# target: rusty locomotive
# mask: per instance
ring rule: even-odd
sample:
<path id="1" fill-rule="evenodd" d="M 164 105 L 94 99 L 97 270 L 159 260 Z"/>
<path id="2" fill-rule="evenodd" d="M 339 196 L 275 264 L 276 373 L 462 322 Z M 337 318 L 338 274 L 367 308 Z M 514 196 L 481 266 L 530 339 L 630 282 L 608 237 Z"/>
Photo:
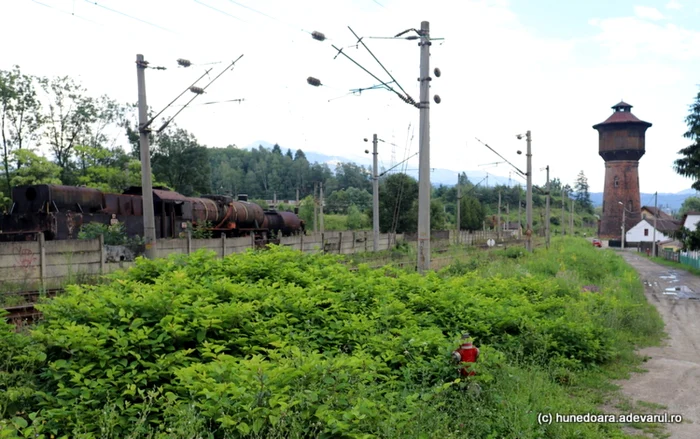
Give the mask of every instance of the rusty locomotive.
<path id="1" fill-rule="evenodd" d="M 12 191 L 13 204 L 9 212 L 0 217 L 0 241 L 18 241 L 34 239 L 37 233 L 43 232 L 46 240 L 76 239 L 82 225 L 91 222 L 107 224 L 123 223 L 128 236 L 143 236 L 143 205 L 141 187 L 131 187 L 121 194 L 107 193 L 91 188 L 43 184 L 14 187 Z M 159 187 L 153 189 L 156 234 L 157 238 L 177 238 L 186 232 L 189 224 L 208 228 L 216 238 L 222 235 L 229 237 L 251 236 L 263 239 L 272 236 L 288 236 L 305 233 L 305 224 L 295 213 L 275 210 L 264 210 L 260 205 L 247 201 L 247 196 L 241 195 L 237 199 L 223 195 L 203 195 L 199 197 L 187 197 L 166 188 Z"/>

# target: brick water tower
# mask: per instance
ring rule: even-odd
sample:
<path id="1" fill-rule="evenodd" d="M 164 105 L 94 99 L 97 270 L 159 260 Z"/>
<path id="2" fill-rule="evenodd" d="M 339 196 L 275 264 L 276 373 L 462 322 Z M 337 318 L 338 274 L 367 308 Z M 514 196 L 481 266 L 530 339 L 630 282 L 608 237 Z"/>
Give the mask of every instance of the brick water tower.
<path id="1" fill-rule="evenodd" d="M 622 101 L 613 107 L 614 113 L 605 121 L 593 126 L 599 133 L 599 154 L 605 161 L 606 168 L 602 212 L 602 216 L 599 226 L 599 237 L 606 239 L 621 239 L 621 230 L 623 215 L 623 208 L 626 209 L 625 218 L 625 232 L 641 220 L 641 211 L 638 167 L 639 161 L 645 152 L 645 132 L 652 124 L 639 119 L 631 113 L 631 105 Z"/>

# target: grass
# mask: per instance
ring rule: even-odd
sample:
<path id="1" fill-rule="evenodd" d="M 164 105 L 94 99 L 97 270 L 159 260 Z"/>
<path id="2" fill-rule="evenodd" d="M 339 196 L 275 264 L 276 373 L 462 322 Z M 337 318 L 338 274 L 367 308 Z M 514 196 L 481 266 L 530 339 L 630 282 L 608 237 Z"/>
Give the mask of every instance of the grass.
<path id="1" fill-rule="evenodd" d="M 700 276 L 700 270 L 680 263 L 678 262 L 670 261 L 660 257 L 649 257 L 650 260 L 659 264 L 673 268 L 678 270 L 682 270 L 697 276 Z"/>

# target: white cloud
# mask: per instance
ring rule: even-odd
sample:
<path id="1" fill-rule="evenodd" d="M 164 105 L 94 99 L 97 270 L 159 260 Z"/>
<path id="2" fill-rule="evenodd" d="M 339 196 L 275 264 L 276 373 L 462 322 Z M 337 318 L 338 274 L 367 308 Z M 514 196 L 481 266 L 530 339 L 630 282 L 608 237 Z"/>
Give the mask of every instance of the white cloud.
<path id="1" fill-rule="evenodd" d="M 346 26 L 365 36 L 389 36 L 429 20 L 433 37 L 446 37 L 431 46 L 431 68 L 439 66 L 444 74 L 431 82 L 431 95 L 440 94 L 443 103 L 431 105 L 431 166 L 462 172 L 499 159 L 473 139 L 478 136 L 521 167 L 525 161 L 514 153 L 525 145 L 514 136 L 529 129 L 533 132 L 533 170 L 550 164 L 553 176 L 571 184 L 583 168 L 594 192 L 602 189 L 604 165 L 597 153 L 598 134 L 590 127 L 611 115 L 610 106 L 622 98 L 634 105 L 635 114 L 655 124 L 649 131 L 646 156 L 640 163 L 642 191 L 677 191 L 691 185 L 670 170 L 676 151 L 685 146 L 682 123 L 690 100 L 697 92 L 694 62 L 700 60 L 700 33 L 638 17 L 614 18 L 600 17 L 590 22 L 593 36 L 580 40 L 540 36 L 539 30 L 526 27 L 503 0 L 434 0 L 427 11 L 420 0 L 384 0 L 383 8 L 368 0 L 304 0 L 298 3 L 275 0 L 254 3 L 256 8 L 275 17 L 270 19 L 223 0 L 208 0 L 204 2 L 247 21 L 243 23 L 192 1 L 154 1 L 123 0 L 113 7 L 176 31 L 176 36 L 84 2 L 76 2 L 76 14 L 98 22 L 97 26 L 32 2 L 0 2 L 0 17 L 30 17 L 42 33 L 26 34 L 26 21 L 10 19 L 0 30 L 0 39 L 8 42 L 23 34 L 22 45 L 5 45 L 0 70 L 18 63 L 27 74 L 79 76 L 93 95 L 107 94 L 123 102 L 136 101 L 135 53 L 143 53 L 153 65 L 168 65 L 168 71 L 147 70 L 148 103 L 158 111 L 203 70 L 175 68 L 174 59 L 187 58 L 195 62 L 228 61 L 245 52 L 234 72 L 228 72 L 210 88 L 201 102 L 245 97 L 245 102 L 193 107 L 183 112 L 176 121 L 208 146 L 246 145 L 259 140 L 345 158 L 362 155 L 367 146 L 362 139 L 376 133 L 393 144 L 398 162 L 405 156 L 404 145 L 410 145 L 410 155 L 418 150 L 418 111 L 385 90 L 372 90 L 328 102 L 354 88 L 371 86 L 377 82 L 342 56 L 334 60 L 334 43 L 372 72 L 387 77 L 363 48 L 347 47 L 357 42 Z M 418 98 L 418 48 L 414 41 L 364 40 L 411 96 Z M 332 41 L 320 43 L 298 29 L 322 31 Z M 389 167 L 393 148 L 380 144 L 380 160 Z M 306 77 L 315 76 L 328 86 L 316 88 L 306 85 Z M 508 167 L 501 166 L 488 172 L 508 178 Z M 70 11 L 72 1 L 58 0 L 52 4 Z M 544 172 L 536 172 L 535 184 L 544 184 Z M 225 64 L 214 65 L 213 78 Z M 409 162 L 409 168 L 417 167 L 416 157 Z"/>
<path id="2" fill-rule="evenodd" d="M 683 5 L 676 0 L 672 0 L 664 6 L 668 9 L 677 10 L 678 10 L 682 9 Z"/>
<path id="3" fill-rule="evenodd" d="M 663 14 L 657 9 L 653 7 L 639 6 L 635 6 L 634 9 L 636 17 L 644 18 L 656 21 L 661 20 L 665 18 Z"/>

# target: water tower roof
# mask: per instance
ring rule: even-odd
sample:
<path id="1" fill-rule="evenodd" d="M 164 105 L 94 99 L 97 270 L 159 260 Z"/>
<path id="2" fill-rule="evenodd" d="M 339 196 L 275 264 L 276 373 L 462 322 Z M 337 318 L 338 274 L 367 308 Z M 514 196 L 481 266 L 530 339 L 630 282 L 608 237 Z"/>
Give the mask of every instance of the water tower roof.
<path id="1" fill-rule="evenodd" d="M 603 122 L 593 126 L 594 130 L 603 126 L 612 124 L 623 123 L 636 123 L 645 125 L 648 127 L 652 127 L 651 123 L 640 120 L 633 114 L 631 112 L 632 105 L 629 104 L 623 101 L 621 101 L 612 107 L 615 110 L 611 116 Z"/>

